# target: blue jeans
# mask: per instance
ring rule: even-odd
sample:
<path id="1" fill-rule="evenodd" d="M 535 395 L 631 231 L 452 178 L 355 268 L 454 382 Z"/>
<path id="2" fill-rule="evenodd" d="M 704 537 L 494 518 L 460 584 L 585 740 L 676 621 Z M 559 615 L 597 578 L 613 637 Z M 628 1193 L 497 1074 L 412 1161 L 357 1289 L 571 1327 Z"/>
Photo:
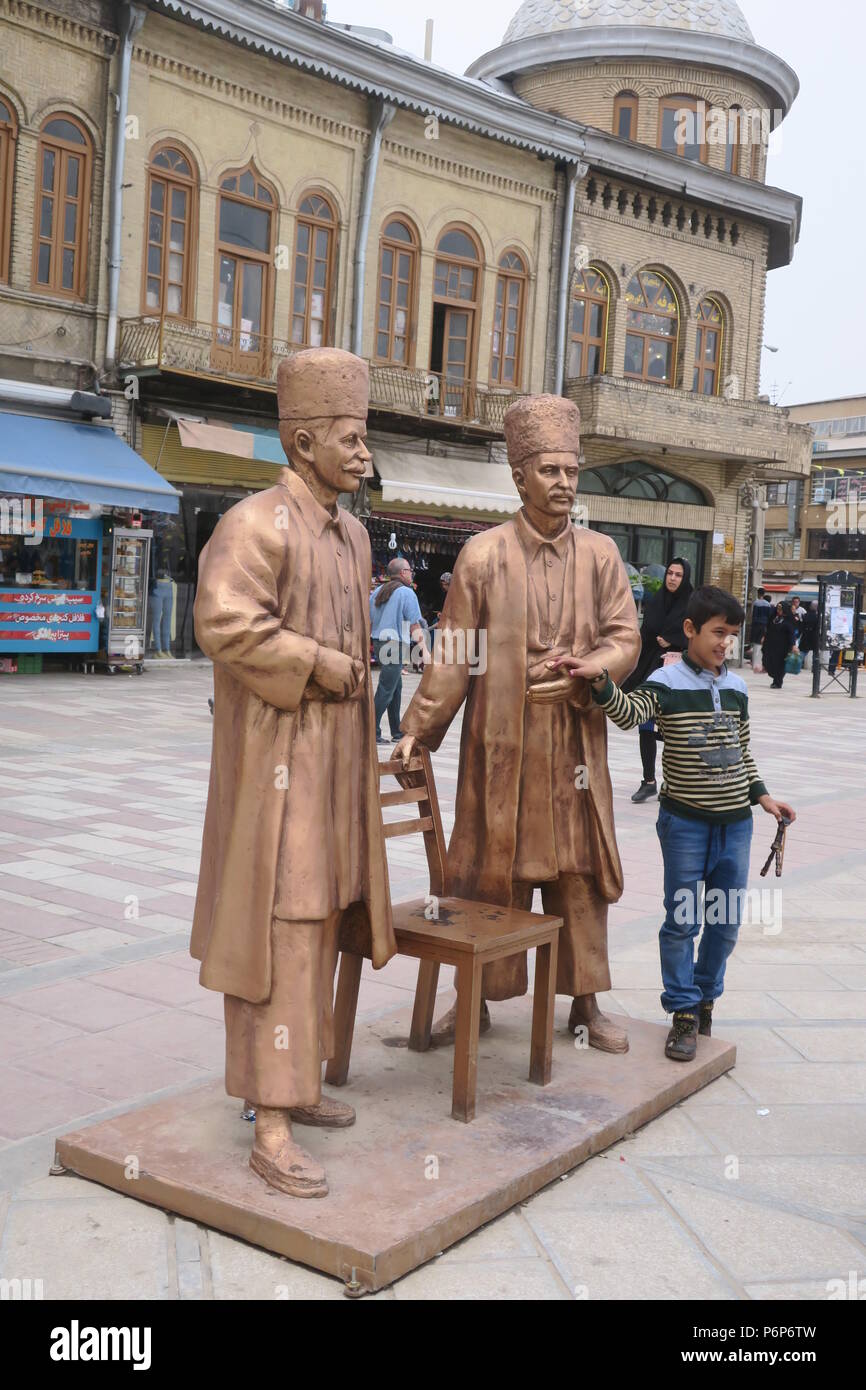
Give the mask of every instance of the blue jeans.
<path id="1" fill-rule="evenodd" d="M 665 1011 L 696 1010 L 702 1001 L 716 1000 L 723 992 L 726 963 L 737 941 L 744 891 L 748 879 L 753 822 L 751 817 L 726 825 L 680 816 L 661 808 L 656 826 L 664 861 L 664 901 L 666 916 L 659 935 L 663 992 L 660 1000 Z M 700 931 L 701 935 L 696 962 L 693 945 Z"/>
<path id="2" fill-rule="evenodd" d="M 156 581 L 154 592 L 149 596 L 149 624 L 152 634 L 152 646 L 159 651 L 170 651 L 171 639 L 171 621 L 173 598 L 173 589 L 172 580 L 161 580 Z"/>
<path id="3" fill-rule="evenodd" d="M 376 735 L 379 739 L 382 716 L 387 709 L 390 732 L 394 739 L 400 736 L 401 699 L 402 695 L 402 645 L 394 641 L 374 639 L 376 647 L 376 656 L 379 663 L 379 676 L 374 702 Z"/>

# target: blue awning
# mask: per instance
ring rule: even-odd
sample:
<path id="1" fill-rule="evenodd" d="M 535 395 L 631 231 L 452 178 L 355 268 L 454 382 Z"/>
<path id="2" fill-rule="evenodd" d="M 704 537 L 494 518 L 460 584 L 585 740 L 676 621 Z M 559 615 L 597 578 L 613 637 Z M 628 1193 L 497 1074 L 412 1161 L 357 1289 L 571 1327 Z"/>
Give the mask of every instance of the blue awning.
<path id="1" fill-rule="evenodd" d="M 0 412 L 0 491 L 28 496 L 60 498 L 79 502 L 173 514 L 179 511 L 179 492 L 106 426 Z"/>

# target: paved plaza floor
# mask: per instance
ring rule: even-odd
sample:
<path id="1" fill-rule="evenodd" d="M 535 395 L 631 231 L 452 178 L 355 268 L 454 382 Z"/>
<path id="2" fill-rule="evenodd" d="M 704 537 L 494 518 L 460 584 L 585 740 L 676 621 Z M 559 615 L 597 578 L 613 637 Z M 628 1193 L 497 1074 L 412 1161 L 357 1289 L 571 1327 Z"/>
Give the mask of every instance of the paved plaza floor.
<path id="1" fill-rule="evenodd" d="M 53 1136 L 220 1075 L 223 1061 L 222 998 L 201 988 L 187 950 L 209 769 L 211 668 L 203 662 L 150 668 L 140 677 L 0 677 L 0 1277 L 42 1279 L 45 1298 L 237 1299 L 340 1298 L 340 1283 L 70 1175 L 50 1178 Z M 731 1073 L 379 1295 L 387 1299 L 823 1299 L 866 1278 L 866 704 L 834 694 L 810 701 L 810 677 L 788 678 L 781 693 L 748 670 L 756 764 L 772 792 L 795 805 L 800 818 L 789 836 L 780 898 L 759 874 L 775 824 L 758 810 L 750 886 L 763 887 L 730 965 L 714 1031 L 738 1044 L 738 1064 Z M 602 1004 L 618 1014 L 661 1022 L 657 941 L 661 907 L 661 857 L 654 829 L 655 805 L 630 803 L 640 775 L 636 735 L 610 729 L 610 760 L 626 892 L 611 914 L 612 992 Z M 385 1019 L 411 1002 L 417 965 L 397 958 L 379 973 L 365 966 L 358 1018 Z M 426 862 L 419 838 L 389 843 L 394 900 L 426 891 Z M 451 828 L 458 759 L 459 720 L 433 759 L 447 831 Z M 565 1026 L 567 1000 L 558 1001 L 558 1026 Z M 404 702 L 417 682 L 404 681 Z"/>

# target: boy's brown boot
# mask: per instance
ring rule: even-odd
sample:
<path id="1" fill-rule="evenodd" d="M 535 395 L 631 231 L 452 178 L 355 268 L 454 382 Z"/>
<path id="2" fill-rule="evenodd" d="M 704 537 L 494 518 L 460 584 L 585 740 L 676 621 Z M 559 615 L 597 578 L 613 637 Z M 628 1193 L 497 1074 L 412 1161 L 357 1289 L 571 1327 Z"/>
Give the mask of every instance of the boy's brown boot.
<path id="1" fill-rule="evenodd" d="M 669 1059 L 688 1062 L 695 1058 L 698 1032 L 698 1014 L 690 1011 L 676 1011 L 673 1015 L 673 1022 L 666 1041 L 665 1054 Z"/>
<path id="2" fill-rule="evenodd" d="M 709 1037 L 712 1033 L 713 1000 L 705 1000 L 700 1004 L 699 1019 L 699 1035 Z"/>

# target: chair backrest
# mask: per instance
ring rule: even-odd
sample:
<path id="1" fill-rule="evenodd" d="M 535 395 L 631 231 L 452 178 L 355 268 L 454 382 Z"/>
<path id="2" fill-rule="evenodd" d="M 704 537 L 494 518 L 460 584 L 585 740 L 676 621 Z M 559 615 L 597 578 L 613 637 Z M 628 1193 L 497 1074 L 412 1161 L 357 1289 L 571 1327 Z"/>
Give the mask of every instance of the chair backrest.
<path id="1" fill-rule="evenodd" d="M 430 893 L 440 897 L 446 894 L 446 864 L 445 843 L 430 754 L 427 749 L 417 746 L 407 766 L 401 758 L 379 763 L 379 778 L 395 775 L 401 790 L 380 792 L 380 803 L 383 808 L 398 805 L 418 804 L 419 816 L 392 822 L 383 822 L 385 839 L 423 833 L 430 876 Z"/>

